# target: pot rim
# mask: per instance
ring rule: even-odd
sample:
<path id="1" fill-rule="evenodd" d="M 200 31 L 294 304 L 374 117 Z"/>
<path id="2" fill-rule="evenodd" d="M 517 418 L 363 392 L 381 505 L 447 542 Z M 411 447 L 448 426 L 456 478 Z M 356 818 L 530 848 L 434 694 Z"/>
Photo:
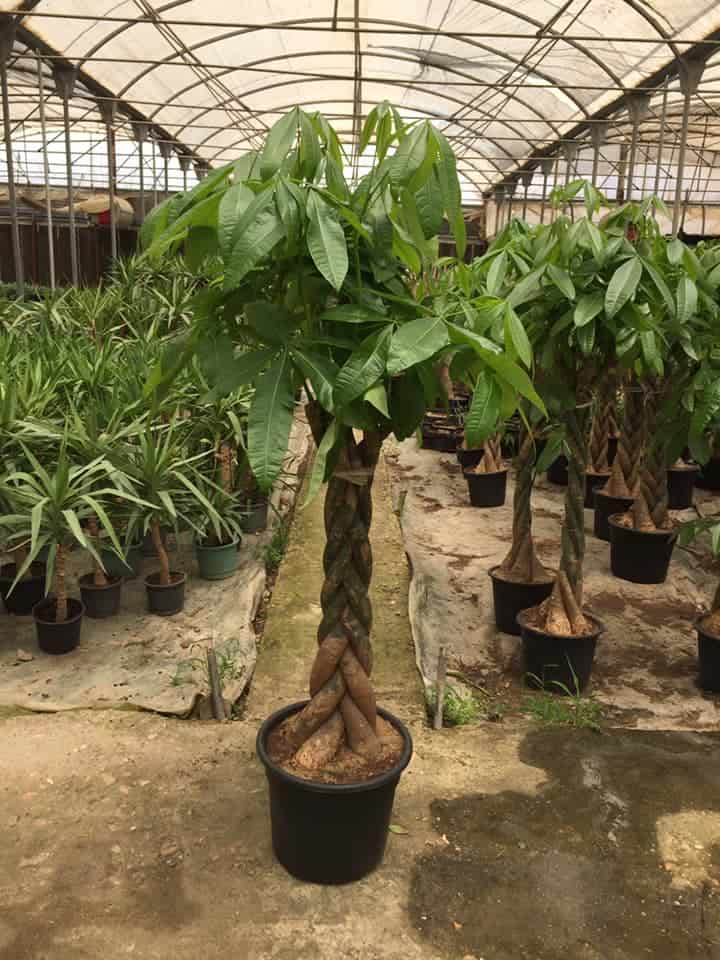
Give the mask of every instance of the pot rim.
<path id="1" fill-rule="evenodd" d="M 506 474 L 510 471 L 507 467 L 497 471 L 486 471 L 481 473 L 477 473 L 472 469 L 467 469 L 463 468 L 463 475 L 466 477 L 496 477 L 502 474 Z"/>
<path id="2" fill-rule="evenodd" d="M 601 496 L 609 500 L 627 501 L 629 507 L 634 502 L 635 498 L 631 496 L 625 497 L 617 496 L 604 492 L 602 488 L 595 488 L 593 492 L 595 498 L 596 497 Z M 614 514 L 610 516 L 617 515 Z"/>
<path id="3" fill-rule="evenodd" d="M 638 530 L 632 527 L 627 527 L 623 524 L 617 522 L 616 518 L 623 516 L 622 512 L 608 516 L 608 523 L 615 528 L 641 536 L 654 537 L 663 537 L 673 541 L 677 539 L 678 533 L 677 529 L 666 530 L 646 531 Z"/>
<path id="4" fill-rule="evenodd" d="M 56 627 L 64 627 L 74 624 L 83 617 L 86 612 L 86 608 L 82 601 L 74 597 L 67 597 L 68 604 L 73 603 L 79 605 L 79 611 L 60 623 L 42 618 L 38 616 L 37 612 L 40 607 L 50 604 L 56 604 L 56 596 L 42 598 L 32 609 L 33 620 L 45 626 Z"/>
<path id="5" fill-rule="evenodd" d="M 413 742 L 409 731 L 403 722 L 385 709 L 378 707 L 377 712 L 384 719 L 393 725 L 403 738 L 403 749 L 400 757 L 394 766 L 383 773 L 363 781 L 343 784 L 322 783 L 302 778 L 288 772 L 270 758 L 265 747 L 265 743 L 272 729 L 289 716 L 300 711 L 310 700 L 303 700 L 285 706 L 274 712 L 263 721 L 256 736 L 256 750 L 258 757 L 266 769 L 267 774 L 271 773 L 284 782 L 301 788 L 311 793 L 337 796 L 364 792 L 383 787 L 396 780 L 409 764 L 413 751 Z"/>
<path id="6" fill-rule="evenodd" d="M 704 630 L 700 625 L 701 621 L 705 619 L 713 611 L 705 610 L 695 616 L 692 621 L 692 625 L 695 630 L 704 635 L 718 641 L 720 644 L 720 635 Z"/>
<path id="7" fill-rule="evenodd" d="M 158 583 L 150 583 L 150 578 L 153 577 L 159 576 L 159 570 L 147 575 L 144 579 L 145 587 L 152 590 L 167 590 L 177 588 L 185 583 L 187 579 L 187 574 L 181 571 L 170 570 L 170 577 L 176 576 L 182 578 L 165 585 Z"/>
<path id="8" fill-rule="evenodd" d="M 110 576 L 106 574 L 108 583 L 104 585 L 96 585 L 93 581 L 94 573 L 85 573 L 79 579 L 79 583 L 82 589 L 90 591 L 108 591 L 122 584 L 123 580 L 123 576 Z"/>
<path id="9" fill-rule="evenodd" d="M 196 540 L 195 545 L 197 550 L 208 551 L 220 551 L 224 550 L 237 549 L 237 548 L 241 542 L 241 538 L 239 537 L 228 544 L 212 545 L 207 545 L 203 544 L 198 540 Z"/>
<path id="10" fill-rule="evenodd" d="M 494 580 L 496 579 L 502 581 L 503 583 L 514 584 L 525 587 L 540 586 L 545 586 L 549 583 L 554 583 L 557 577 L 557 571 L 546 580 L 537 581 L 523 581 L 509 580 L 497 574 L 496 572 L 502 564 L 496 564 L 487 571 L 489 577 Z"/>
<path id="11" fill-rule="evenodd" d="M 583 634 L 549 634 L 545 631 L 531 625 L 523 622 L 529 610 L 524 610 L 517 613 L 516 621 L 521 628 L 540 636 L 549 637 L 559 640 L 579 641 L 589 639 L 598 639 L 607 632 L 607 627 L 605 623 L 597 617 L 585 610 L 582 614 L 598 628 L 591 633 Z"/>

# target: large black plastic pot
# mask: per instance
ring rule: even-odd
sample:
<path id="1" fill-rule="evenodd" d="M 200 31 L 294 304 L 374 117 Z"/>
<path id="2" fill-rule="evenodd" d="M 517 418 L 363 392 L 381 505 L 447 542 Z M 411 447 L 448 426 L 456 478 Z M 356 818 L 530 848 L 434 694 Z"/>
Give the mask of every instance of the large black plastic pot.
<path id="1" fill-rule="evenodd" d="M 559 455 L 549 467 L 547 471 L 547 479 L 556 485 L 567 486 L 568 482 L 568 461 L 566 455 Z"/>
<path id="2" fill-rule="evenodd" d="M 692 463 L 684 467 L 672 467 L 667 470 L 668 502 L 668 508 L 678 510 L 691 508 L 693 503 L 693 491 L 696 479 L 700 468 Z"/>
<path id="3" fill-rule="evenodd" d="M 497 574 L 498 567 L 494 566 L 489 571 L 493 586 L 493 594 L 495 621 L 497 628 L 503 632 L 516 636 L 521 634 L 520 626 L 517 622 L 517 616 L 521 611 L 538 605 L 549 596 L 553 589 L 554 579 L 542 582 L 526 583 L 506 580 Z"/>
<path id="4" fill-rule="evenodd" d="M 646 532 L 627 527 L 619 522 L 621 515 L 617 514 L 609 517 L 611 551 L 610 562 L 613 575 L 630 582 L 645 584 L 653 584 L 665 582 L 677 535 L 676 531 Z"/>
<path id="5" fill-rule="evenodd" d="M 55 623 L 56 607 L 56 601 L 54 597 L 49 597 L 36 604 L 32 612 L 35 623 L 38 646 L 46 653 L 53 655 L 62 655 L 70 652 L 78 646 L 81 634 L 82 621 L 85 610 L 84 603 L 74 598 L 67 598 L 67 617 L 65 621 Z"/>
<path id="6" fill-rule="evenodd" d="M 504 505 L 506 496 L 507 476 L 507 469 L 489 473 L 476 473 L 465 470 L 464 475 L 468 485 L 470 502 L 473 507 L 496 507 Z"/>
<path id="7" fill-rule="evenodd" d="M 30 569 L 30 576 L 18 582 L 14 589 L 10 592 L 17 573 L 17 567 L 15 563 L 0 566 L 0 595 L 8 613 L 19 616 L 26 616 L 31 614 L 35 605 L 45 597 L 45 564 L 33 563 Z"/>
<path id="8" fill-rule="evenodd" d="M 609 478 L 609 474 L 599 474 L 592 472 L 586 472 L 585 477 L 585 490 L 584 507 L 590 509 L 594 507 L 594 491 L 605 485 Z"/>
<path id="9" fill-rule="evenodd" d="M 708 632 L 703 629 L 702 624 L 708 614 L 703 614 L 695 620 L 694 625 L 697 632 L 698 642 L 699 684 L 702 689 L 709 692 L 720 693 L 720 637 Z"/>
<path id="10" fill-rule="evenodd" d="M 423 423 L 422 432 L 422 448 L 438 452 L 451 453 L 456 451 L 462 436 L 460 429 L 456 428 L 439 429 L 427 426 Z"/>
<path id="11" fill-rule="evenodd" d="M 714 457 L 702 466 L 699 473 L 696 478 L 695 485 L 700 488 L 712 491 L 720 491 L 720 458 Z"/>
<path id="12" fill-rule="evenodd" d="M 123 581 L 121 577 L 113 578 L 108 577 L 108 583 L 104 586 L 97 586 L 94 582 L 93 573 L 82 576 L 79 581 L 81 596 L 87 615 L 94 619 L 102 619 L 117 615 L 120 607 Z"/>
<path id="13" fill-rule="evenodd" d="M 474 449 L 466 449 L 458 446 L 456 453 L 458 461 L 463 469 L 472 469 L 480 463 L 484 454 L 484 448 Z"/>
<path id="14" fill-rule="evenodd" d="M 348 784 L 330 784 L 305 780 L 291 774 L 273 762 L 267 753 L 267 740 L 273 728 L 305 705 L 306 701 L 287 706 L 268 717 L 260 728 L 257 737 L 257 753 L 265 768 L 268 780 L 273 850 L 278 860 L 290 874 L 304 881 L 326 884 L 341 884 L 359 880 L 375 869 L 382 862 L 387 840 L 396 786 L 412 755 L 412 742 L 409 732 L 402 722 L 386 711 L 378 708 L 378 713 L 398 730 L 404 741 L 402 754 L 395 766 L 384 773 L 366 781 Z"/>
<path id="15" fill-rule="evenodd" d="M 176 571 L 170 571 L 171 584 L 167 585 L 160 584 L 160 573 L 156 572 L 146 577 L 145 582 L 147 598 L 147 608 L 150 613 L 162 616 L 170 616 L 180 612 L 184 608 L 186 574 Z"/>
<path id="16" fill-rule="evenodd" d="M 517 615 L 521 630 L 525 677 L 525 682 L 529 686 L 561 694 L 576 694 L 585 688 L 591 675 L 597 641 L 605 629 L 605 625 L 599 620 L 586 614 L 586 618 L 593 627 L 592 633 L 582 636 L 561 636 L 546 633 L 527 623 L 528 610 Z"/>
<path id="17" fill-rule="evenodd" d="M 593 492 L 595 510 L 594 515 L 594 535 L 599 539 L 609 542 L 610 538 L 609 517 L 614 514 L 625 513 L 634 504 L 634 497 L 619 497 L 611 496 L 596 487 Z"/>

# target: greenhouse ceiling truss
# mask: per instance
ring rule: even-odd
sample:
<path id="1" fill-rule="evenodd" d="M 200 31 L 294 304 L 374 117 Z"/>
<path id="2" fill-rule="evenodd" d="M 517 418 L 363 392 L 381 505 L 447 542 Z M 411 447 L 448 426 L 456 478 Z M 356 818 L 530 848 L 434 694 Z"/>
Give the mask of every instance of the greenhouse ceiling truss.
<path id="1" fill-rule="evenodd" d="M 539 204 L 543 218 L 549 189 L 575 175 L 590 177 L 614 199 L 658 193 L 673 203 L 672 230 L 679 231 L 686 206 L 720 203 L 720 181 L 715 175 L 720 147 L 720 5 L 701 0 L 531 0 L 513 3 L 488 0 L 395 0 L 389 19 L 380 0 L 258 0 L 229 19 L 220 0 L 173 0 L 153 4 L 146 0 L 0 0 L 0 36 L 5 154 L 0 176 L 7 184 L 9 211 L 17 231 L 18 189 L 42 184 L 51 218 L 50 188 L 65 187 L 72 233 L 74 186 L 106 189 L 112 216 L 116 192 L 139 192 L 143 211 L 146 191 L 155 199 L 193 184 L 208 170 L 260 145 L 272 122 L 293 105 L 322 110 L 341 132 L 351 174 L 359 177 L 371 158 L 357 154 L 363 117 L 376 101 L 389 98 L 408 119 L 430 118 L 455 145 L 465 204 L 495 206 L 495 227 L 518 205 Z"/>

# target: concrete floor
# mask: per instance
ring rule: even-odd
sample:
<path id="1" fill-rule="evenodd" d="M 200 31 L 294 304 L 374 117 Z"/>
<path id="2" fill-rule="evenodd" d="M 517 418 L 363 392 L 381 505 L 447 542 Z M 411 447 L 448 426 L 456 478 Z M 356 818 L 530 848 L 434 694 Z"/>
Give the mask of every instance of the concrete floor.
<path id="1" fill-rule="evenodd" d="M 11 716 L 0 721 L 0 959 L 5 960 L 192 960 L 231 956 L 251 960 L 464 960 L 559 960 L 720 959 L 720 743 L 716 734 L 627 730 L 603 732 L 537 726 L 517 718 L 432 734 L 425 724 L 406 613 L 407 571 L 384 474 L 382 470 L 375 497 L 377 683 L 381 702 L 407 719 L 415 740 L 415 756 L 399 787 L 393 821 L 406 832 L 391 834 L 385 863 L 374 875 L 350 887 L 324 888 L 296 883 L 272 859 L 263 772 L 253 756 L 257 722 L 282 702 L 300 697 L 314 641 L 322 500 L 297 513 L 291 544 L 279 577 L 245 719 L 231 724 L 184 722 L 136 712 L 82 711 L 61 715 Z"/>

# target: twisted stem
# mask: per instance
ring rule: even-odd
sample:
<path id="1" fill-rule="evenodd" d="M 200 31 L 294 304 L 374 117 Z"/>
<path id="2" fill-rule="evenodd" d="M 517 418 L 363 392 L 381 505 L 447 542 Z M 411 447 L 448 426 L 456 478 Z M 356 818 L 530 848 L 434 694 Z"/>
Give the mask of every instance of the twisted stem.
<path id="1" fill-rule="evenodd" d="M 625 404 L 623 424 L 620 434 L 616 456 L 608 483 L 603 488 L 603 492 L 613 497 L 634 497 L 638 493 L 640 464 L 645 434 L 645 400 L 643 391 L 635 381 L 626 385 L 624 390 Z"/>
<path id="2" fill-rule="evenodd" d="M 324 515 L 326 542 L 323 558 L 324 578 L 321 594 L 322 618 L 317 633 L 318 649 L 310 674 L 310 701 L 294 719 L 290 734 L 297 762 L 310 769 L 317 769 L 327 764 L 343 744 L 367 759 L 380 753 L 375 697 L 370 678 L 372 663 L 370 640 L 372 617 L 369 589 L 372 573 L 372 557 L 369 536 L 372 514 L 372 485 L 382 440 L 379 434 L 368 433 L 358 442 L 350 430 L 327 486 Z M 315 437 L 322 428 L 323 418 L 318 410 L 309 410 L 308 415 Z"/>
<path id="3" fill-rule="evenodd" d="M 513 502 L 512 546 L 497 571 L 500 576 L 515 582 L 530 583 L 550 580 L 551 576 L 536 555 L 532 533 L 532 522 L 531 499 L 535 476 L 535 445 L 532 435 L 523 424 L 520 440 L 519 450 L 514 464 L 516 472 Z"/>
<path id="4" fill-rule="evenodd" d="M 645 430 L 644 435 L 646 439 L 643 451 L 639 474 L 638 490 L 632 512 L 634 528 L 648 532 L 669 528 L 667 477 L 668 443 L 667 437 L 668 431 L 664 429 L 660 413 L 663 399 L 664 384 L 654 383 L 647 391 L 644 409 Z"/>

